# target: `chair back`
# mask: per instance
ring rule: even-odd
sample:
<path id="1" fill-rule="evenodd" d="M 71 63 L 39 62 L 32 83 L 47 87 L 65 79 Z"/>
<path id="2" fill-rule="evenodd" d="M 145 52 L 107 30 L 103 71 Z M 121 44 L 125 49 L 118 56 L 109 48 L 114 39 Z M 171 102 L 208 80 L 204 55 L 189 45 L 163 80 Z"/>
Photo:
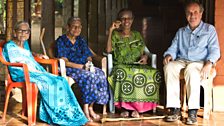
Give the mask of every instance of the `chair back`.
<path id="1" fill-rule="evenodd" d="M 5 68 L 5 72 L 7 72 L 4 74 L 8 76 L 6 77 L 5 78 L 5 82 L 6 80 L 5 85 L 6 87 L 7 85 L 7 83 L 12 83 L 13 82 L 9 73 L 8 68 L 8 64 L 10 64 L 10 63 L 6 61 L 3 55 L 3 51 L 2 53 L 4 45 L 4 44 L 8 42 L 5 41 L 1 41 L 3 42 L 0 42 L 0 62 L 6 66 Z"/>

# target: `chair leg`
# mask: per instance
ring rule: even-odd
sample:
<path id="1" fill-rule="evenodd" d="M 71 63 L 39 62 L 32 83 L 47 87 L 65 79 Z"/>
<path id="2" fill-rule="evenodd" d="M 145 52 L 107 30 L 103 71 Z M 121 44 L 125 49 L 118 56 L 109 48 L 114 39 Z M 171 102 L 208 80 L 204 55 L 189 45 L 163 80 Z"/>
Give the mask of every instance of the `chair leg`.
<path id="1" fill-rule="evenodd" d="M 186 92 L 187 94 L 186 89 L 186 85 L 184 81 L 182 81 L 180 85 L 181 87 L 180 86 L 181 90 L 180 88 L 181 95 L 180 93 L 181 104 L 182 110 L 184 113 L 187 111 L 187 103 L 186 94 L 187 96 Z"/>
<path id="2" fill-rule="evenodd" d="M 187 94 L 186 89 L 186 85 L 184 85 L 183 96 L 183 101 L 184 99 L 183 103 L 183 107 L 182 105 L 183 109 L 182 107 L 184 114 L 187 110 L 187 97 L 186 99 Z"/>
<path id="3" fill-rule="evenodd" d="M 32 125 L 35 125 L 36 123 L 36 118 L 37 104 L 38 90 L 37 86 L 34 84 L 32 84 Z"/>
<path id="4" fill-rule="evenodd" d="M 32 94 L 31 96 L 32 92 L 32 85 L 31 84 L 27 84 L 26 87 L 26 92 L 27 106 L 27 114 L 28 126 L 31 126 L 32 125 L 32 121 L 33 117 L 32 116 L 33 112 L 31 111 L 33 111 L 32 106 L 33 108 L 32 101 Z"/>
<path id="5" fill-rule="evenodd" d="M 211 101 L 212 101 L 211 97 L 213 97 L 211 95 L 212 91 L 210 87 L 206 86 L 203 86 L 204 90 L 204 107 L 203 118 L 205 119 L 209 119 L 211 111 L 211 107 L 212 103 Z"/>
<path id="6" fill-rule="evenodd" d="M 114 97 L 112 89 L 109 87 L 110 88 L 109 91 L 110 95 L 109 106 L 110 113 L 115 113 L 114 99 Z"/>
<path id="7" fill-rule="evenodd" d="M 9 98 L 11 89 L 9 86 L 6 90 L 6 94 L 5 101 L 4 110 L 2 118 L 2 121 L 5 122 L 6 115 L 8 106 Z"/>
<path id="8" fill-rule="evenodd" d="M 153 108 L 153 112 L 155 115 L 156 111 L 156 108 L 157 107 Z"/>
<path id="9" fill-rule="evenodd" d="M 22 88 L 22 116 L 27 116 L 27 104 L 26 93 L 25 88 Z"/>

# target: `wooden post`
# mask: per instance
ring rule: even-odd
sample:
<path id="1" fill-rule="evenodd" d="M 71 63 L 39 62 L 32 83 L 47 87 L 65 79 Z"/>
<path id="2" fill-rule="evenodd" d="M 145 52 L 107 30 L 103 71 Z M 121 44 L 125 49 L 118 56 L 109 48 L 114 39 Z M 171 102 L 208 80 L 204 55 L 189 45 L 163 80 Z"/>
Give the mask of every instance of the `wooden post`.
<path id="1" fill-rule="evenodd" d="M 89 46 L 93 51 L 94 49 L 94 53 L 97 49 L 98 37 L 97 38 L 98 34 L 98 18 L 97 20 L 98 14 L 97 15 L 98 11 L 97 12 L 98 5 L 98 1 L 96 0 L 89 0 L 89 5 L 88 20 L 88 39 L 89 37 L 88 42 Z"/>
<path id="2" fill-rule="evenodd" d="M 31 28 L 31 6 L 30 8 L 31 4 L 31 1 L 29 0 L 24 0 L 24 4 L 23 2 L 24 6 L 24 11 L 23 9 L 24 16 L 24 20 L 28 22 L 30 25 Z M 30 36 L 28 43 L 29 41 L 29 46 L 31 46 L 31 38 Z M 32 32 L 31 33 L 32 35 Z"/>
<path id="3" fill-rule="evenodd" d="M 82 22 L 82 33 L 81 31 L 82 37 L 83 35 L 86 39 L 87 41 L 88 39 L 88 8 L 87 10 L 88 5 L 88 1 L 86 0 L 79 0 L 79 9 L 78 13 L 80 18 L 81 18 Z"/>
<path id="4" fill-rule="evenodd" d="M 102 54 L 103 51 L 106 51 L 104 50 L 106 47 L 107 42 L 106 29 L 106 21 L 105 6 L 105 0 L 99 0 L 98 3 L 98 25 L 99 23 L 98 28 L 98 52 L 95 53 Z"/>
<path id="5" fill-rule="evenodd" d="M 66 25 L 68 18 L 72 16 L 72 11 L 73 13 L 72 9 L 73 10 L 72 6 L 73 4 L 73 0 L 64 0 L 63 5 L 63 9 L 62 13 L 63 17 L 63 22 L 62 27 L 63 25 L 62 30 L 62 32 L 65 33 L 66 31 L 66 27 L 67 23 Z"/>
<path id="6" fill-rule="evenodd" d="M 54 6 L 55 4 L 54 0 L 42 0 L 42 10 L 41 15 L 42 13 L 41 25 L 41 29 L 43 28 L 47 29 L 45 31 L 45 35 L 43 39 L 43 41 L 45 45 L 46 48 L 49 48 L 50 46 L 50 42 L 51 44 L 54 40 L 55 42 L 55 13 L 54 15 L 55 10 Z"/>

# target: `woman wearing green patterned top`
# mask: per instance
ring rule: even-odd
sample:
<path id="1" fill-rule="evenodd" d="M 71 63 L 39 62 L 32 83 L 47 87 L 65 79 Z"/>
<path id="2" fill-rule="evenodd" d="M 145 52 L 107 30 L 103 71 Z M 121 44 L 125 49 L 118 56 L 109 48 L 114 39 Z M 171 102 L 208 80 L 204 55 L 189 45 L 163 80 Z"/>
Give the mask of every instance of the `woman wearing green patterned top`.
<path id="1" fill-rule="evenodd" d="M 159 100 L 159 82 L 157 77 L 159 73 L 157 70 L 147 65 L 148 55 L 144 54 L 145 43 L 140 33 L 136 31 L 131 30 L 131 28 L 134 18 L 132 11 L 128 9 L 122 9 L 118 14 L 118 20 L 114 21 L 109 29 L 109 33 L 107 45 L 107 52 L 112 53 L 113 57 L 113 62 L 114 66 L 111 74 L 108 79 L 111 86 L 114 92 L 114 103 L 117 108 L 121 108 L 124 110 L 121 114 L 122 117 L 128 117 L 129 115 L 128 110 L 132 110 L 131 117 L 140 117 L 139 113 L 143 113 L 156 107 Z"/>

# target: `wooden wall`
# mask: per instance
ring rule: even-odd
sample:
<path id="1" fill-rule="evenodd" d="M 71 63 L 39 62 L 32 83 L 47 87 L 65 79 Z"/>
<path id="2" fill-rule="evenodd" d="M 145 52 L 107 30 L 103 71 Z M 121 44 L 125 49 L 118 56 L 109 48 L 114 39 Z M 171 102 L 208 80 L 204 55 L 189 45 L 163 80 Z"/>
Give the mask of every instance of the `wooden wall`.
<path id="1" fill-rule="evenodd" d="M 112 22 L 112 21 L 116 19 L 117 12 L 122 8 L 127 7 L 127 0 L 79 0 L 79 7 L 78 14 L 79 16 L 82 20 L 83 29 L 82 30 L 82 34 L 88 41 L 90 48 L 94 50 L 96 53 L 101 54 L 102 54 L 103 51 L 105 51 L 107 40 L 107 36 L 108 30 Z"/>
<path id="2" fill-rule="evenodd" d="M 55 41 L 55 8 L 54 4 L 55 6 L 55 1 L 53 0 L 42 0 L 42 5 L 41 3 L 42 8 L 41 13 L 41 29 L 44 28 L 45 28 L 45 32 L 43 40 L 44 44 L 47 50 L 49 48 L 51 43 Z"/>
<path id="3" fill-rule="evenodd" d="M 224 51 L 224 28 L 223 30 L 224 22 L 223 23 L 224 17 L 224 0 L 215 0 L 215 25 L 218 35 L 221 52 L 221 57 L 218 63 L 217 64 L 216 71 L 217 69 L 217 75 L 214 81 L 213 94 L 213 102 L 214 111 L 224 111 L 224 103 L 223 94 L 224 88 L 224 71 L 223 73 L 224 67 L 224 57 L 223 59 Z"/>
<path id="4" fill-rule="evenodd" d="M 12 0 L 7 0 L 7 8 L 6 12 L 7 10 L 6 17 L 7 15 L 6 19 L 7 17 L 6 22 L 7 22 L 6 25 L 7 29 L 6 30 L 6 40 L 10 40 L 12 36 L 13 27 L 16 22 L 20 20 L 23 20 L 24 18 L 24 0 L 18 0 L 16 1 Z"/>
<path id="5" fill-rule="evenodd" d="M 218 35 L 219 41 L 221 52 L 221 57 L 218 63 L 217 64 L 216 71 L 217 69 L 217 75 L 214 81 L 214 86 L 216 86 L 220 85 L 224 86 L 224 80 L 223 82 L 224 75 L 224 71 L 223 73 L 224 67 L 224 57 L 223 59 L 224 51 L 224 30 L 223 28 L 224 24 L 223 19 L 224 21 L 224 3 L 223 5 L 224 0 L 216 0 L 216 2 L 215 7 L 216 5 L 215 12 L 215 25 Z"/>

